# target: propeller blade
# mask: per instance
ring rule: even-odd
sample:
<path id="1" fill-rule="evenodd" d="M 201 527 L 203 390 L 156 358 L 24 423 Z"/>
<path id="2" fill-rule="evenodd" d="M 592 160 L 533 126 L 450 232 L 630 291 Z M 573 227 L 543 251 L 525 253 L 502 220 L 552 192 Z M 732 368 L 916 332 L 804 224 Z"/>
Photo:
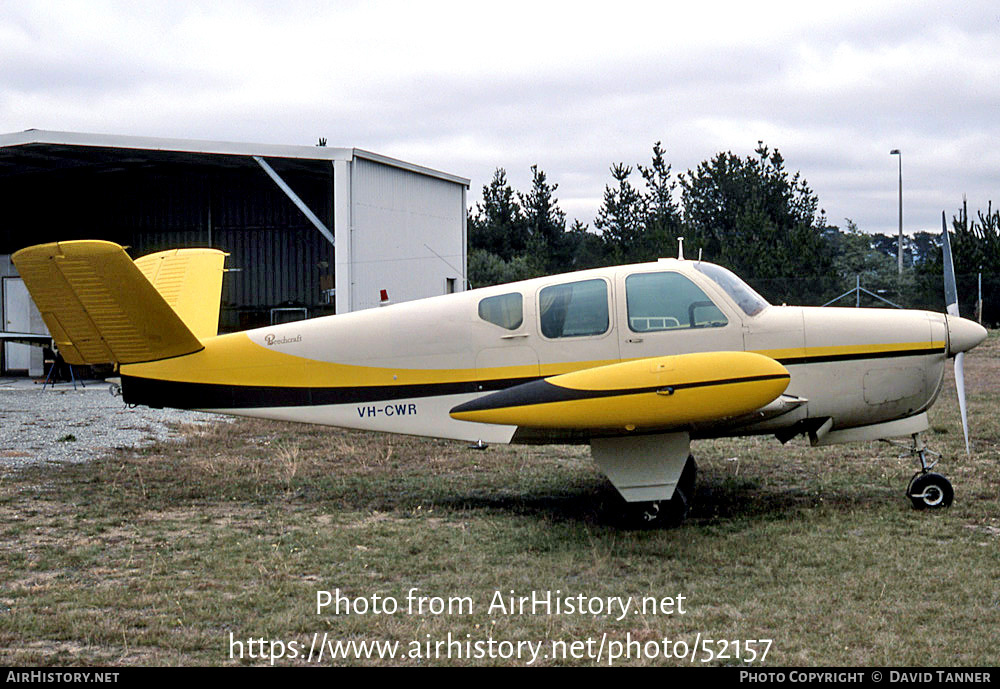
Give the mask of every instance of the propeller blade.
<path id="1" fill-rule="evenodd" d="M 945 212 L 942 210 L 942 241 L 945 297 L 946 309 L 949 316 L 959 317 L 957 286 L 949 234 L 947 229 Z M 964 353 L 960 352 L 955 355 L 954 368 L 955 381 L 961 416 L 967 455 L 971 456 L 971 451 L 964 380 Z"/>
<path id="2" fill-rule="evenodd" d="M 945 296 L 946 311 L 948 315 L 955 316 L 959 316 L 956 280 L 949 235 L 947 230 L 945 212 L 942 210 L 942 240 Z"/>
<path id="3" fill-rule="evenodd" d="M 954 367 L 955 381 L 961 415 L 967 455 L 971 457 L 971 449 L 969 437 L 969 431 L 964 381 L 964 353 L 960 353 L 955 356 Z"/>

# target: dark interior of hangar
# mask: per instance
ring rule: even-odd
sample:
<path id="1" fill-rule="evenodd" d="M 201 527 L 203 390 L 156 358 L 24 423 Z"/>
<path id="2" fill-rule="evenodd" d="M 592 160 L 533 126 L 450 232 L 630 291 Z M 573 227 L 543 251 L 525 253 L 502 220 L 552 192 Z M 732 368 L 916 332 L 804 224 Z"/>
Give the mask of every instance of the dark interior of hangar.
<path id="1" fill-rule="evenodd" d="M 333 313 L 334 248 L 250 156 L 52 145 L 13 146 L 0 151 L 0 254 L 9 254 L 30 244 L 77 239 L 104 239 L 125 245 L 133 258 L 168 248 L 213 247 L 229 253 L 223 286 L 220 330 L 229 331 L 266 325 L 291 318 Z M 333 169 L 329 161 L 269 158 L 268 162 L 329 230 L 333 228 Z"/>

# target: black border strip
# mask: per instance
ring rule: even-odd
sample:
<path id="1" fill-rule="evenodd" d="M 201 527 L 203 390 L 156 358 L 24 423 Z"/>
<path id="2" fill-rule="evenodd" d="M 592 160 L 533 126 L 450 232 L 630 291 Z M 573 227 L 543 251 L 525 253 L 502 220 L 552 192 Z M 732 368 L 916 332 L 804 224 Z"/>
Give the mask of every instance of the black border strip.
<path id="1" fill-rule="evenodd" d="M 944 354 L 945 348 L 936 348 L 913 349 L 903 350 L 894 350 L 882 352 L 871 352 L 847 354 L 825 355 L 811 356 L 807 355 L 799 357 L 793 356 L 774 359 L 784 365 L 796 365 L 816 363 L 823 363 L 856 360 L 892 358 L 899 358 L 911 356 L 919 356 L 939 354 Z"/>
<path id="2" fill-rule="evenodd" d="M 496 391 L 538 380 L 534 377 L 427 384 L 385 386 L 339 387 L 250 386 L 183 382 L 145 378 L 122 375 L 123 402 L 159 408 L 166 407 L 182 409 L 235 409 L 309 406 L 364 403 L 445 395 Z"/>

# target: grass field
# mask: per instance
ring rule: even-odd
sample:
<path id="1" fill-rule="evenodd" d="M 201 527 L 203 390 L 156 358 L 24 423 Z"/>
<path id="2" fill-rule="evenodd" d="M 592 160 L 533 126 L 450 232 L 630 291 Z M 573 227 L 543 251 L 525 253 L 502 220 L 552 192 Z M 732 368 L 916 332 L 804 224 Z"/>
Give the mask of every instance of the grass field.
<path id="1" fill-rule="evenodd" d="M 403 653 L 448 639 L 546 642 L 534 665 L 607 663 L 615 642 L 638 642 L 614 664 L 738 664 L 749 656 L 743 640 L 770 640 L 763 665 L 996 665 L 1000 656 L 1000 339 L 996 332 L 966 358 L 966 373 L 975 455 L 966 460 L 951 378 L 933 411 L 929 444 L 946 455 L 939 468 L 956 486 L 955 506 L 937 513 L 915 512 L 902 493 L 916 465 L 897 448 L 875 443 L 816 448 L 764 438 L 696 443 L 700 479 L 693 514 L 682 527 L 657 532 L 620 529 L 617 494 L 593 467 L 586 446 L 494 447 L 478 452 L 456 443 L 245 420 L 186 430 L 186 439 L 83 464 L 37 467 L 0 478 L 0 664 L 181 665 L 267 664 L 268 647 L 249 640 L 282 641 L 287 656 L 295 640 L 304 656 L 314 639 L 397 642 Z M 683 597 L 684 613 L 510 614 L 488 609 L 498 590 L 503 596 L 559 591 L 560 597 Z M 330 660 L 328 652 L 321 664 L 527 664 L 527 658 L 419 658 Z M 351 615 L 316 611 L 317 592 L 337 590 L 357 603 Z M 408 614 L 407 595 L 415 587 L 426 605 L 454 603 L 450 614 Z M 396 614 L 354 614 L 375 597 L 400 604 Z M 701 642 L 695 659 L 662 658 L 665 638 L 672 654 Z M 709 651 L 730 656 L 705 662 Z"/>

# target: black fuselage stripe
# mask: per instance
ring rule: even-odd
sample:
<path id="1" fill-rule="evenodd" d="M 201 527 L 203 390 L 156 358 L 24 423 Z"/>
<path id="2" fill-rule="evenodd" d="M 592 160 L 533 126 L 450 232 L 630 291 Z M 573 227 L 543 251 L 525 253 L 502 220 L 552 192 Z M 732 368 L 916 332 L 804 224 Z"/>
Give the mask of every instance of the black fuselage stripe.
<path id="1" fill-rule="evenodd" d="M 837 362 L 857 360 L 892 358 L 900 358 L 912 356 L 941 355 L 946 351 L 942 348 L 927 348 L 923 349 L 913 349 L 878 352 L 809 356 L 808 355 L 799 357 L 794 356 L 778 358 L 775 360 L 784 365 L 797 365 L 804 364 Z"/>
<path id="2" fill-rule="evenodd" d="M 128 404 L 185 409 L 227 409 L 310 406 L 363 403 L 482 392 L 491 392 L 533 381 L 537 378 L 519 378 L 427 384 L 384 386 L 334 387 L 257 386 L 196 383 L 144 378 L 122 375 L 123 400 Z"/>

